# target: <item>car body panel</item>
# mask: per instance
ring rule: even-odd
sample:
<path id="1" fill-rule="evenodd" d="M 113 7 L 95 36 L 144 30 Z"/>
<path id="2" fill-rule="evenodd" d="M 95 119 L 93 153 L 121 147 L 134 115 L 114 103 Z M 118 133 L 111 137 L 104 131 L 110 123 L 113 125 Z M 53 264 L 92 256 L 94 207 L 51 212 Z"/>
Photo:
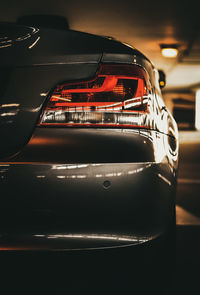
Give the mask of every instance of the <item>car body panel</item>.
<path id="1" fill-rule="evenodd" d="M 72 65 L 62 65 L 52 66 L 16 68 L 10 70 L 9 79 L 5 82 L 6 86 L 1 98 L 0 115 L 0 135 L 3 139 L 1 143 L 0 150 L 1 157 L 16 153 L 20 149 L 27 143 L 30 138 L 35 127 L 39 120 L 43 105 L 54 87 L 58 81 L 62 81 L 66 79 L 72 80 L 77 79 L 85 79 L 94 75 L 98 67 L 98 64 L 78 64 Z"/>
<path id="2" fill-rule="evenodd" d="M 6 66 L 17 67 L 28 66 L 49 65 L 56 64 L 79 63 L 99 63 L 103 53 L 112 53 L 129 55 L 137 51 L 124 45 L 120 42 L 103 37 L 71 30 L 66 31 L 40 28 L 34 28 L 12 24 L 2 23 L 0 27 L 1 40 L 0 45 L 1 52 L 0 61 L 1 67 Z"/>
<path id="3" fill-rule="evenodd" d="M 82 164 L 17 164 L 0 164 L 1 174 L 1 191 L 5 197 L 1 200 L 0 218 L 1 230 L 0 244 L 4 247 L 12 247 L 12 243 L 17 243 L 19 248 L 30 247 L 30 240 L 37 249 L 43 240 L 43 246 L 47 249 L 54 249 L 55 245 L 60 249 L 74 249 L 94 247 L 94 242 L 97 247 L 127 245 L 145 242 L 157 236 L 167 228 L 169 221 L 169 213 L 174 205 L 170 194 L 173 194 L 173 177 L 167 164 L 140 163 Z"/>
<path id="4" fill-rule="evenodd" d="M 158 72 L 147 58 L 137 50 L 111 39 L 75 31 L 63 31 L 3 24 L 0 28 L 2 38 L 0 44 L 0 139 L 0 187 L 1 191 L 0 222 L 0 250 L 36 250 L 40 249 L 53 250 L 69 250 L 120 247 L 146 242 L 165 232 L 173 218 L 175 202 L 176 181 L 178 165 L 178 135 L 176 123 L 163 102 L 158 81 Z M 141 67 L 146 71 L 151 82 L 151 94 L 153 115 L 147 128 L 100 128 L 81 128 L 57 126 L 51 127 L 39 126 L 41 115 L 56 85 L 64 82 L 85 81 L 95 77 L 101 63 L 129 64 Z"/>
<path id="5" fill-rule="evenodd" d="M 155 131 L 127 130 L 120 130 L 57 128 L 36 128 L 35 133 L 29 143 L 19 154 L 0 164 L 1 177 L 0 182 L 1 189 L 5 197 L 1 202 L 0 224 L 3 224 L 2 247 L 12 248 L 12 244 L 4 238 L 9 235 L 12 243 L 14 240 L 19 249 L 37 249 L 41 247 L 49 250 L 58 249 L 80 249 L 112 247 L 118 247 L 146 242 L 158 236 L 168 227 L 170 220 L 170 213 L 174 205 L 175 186 L 176 182 L 175 178 L 176 170 L 175 166 L 177 154 L 172 155 L 168 149 L 168 136 Z"/>

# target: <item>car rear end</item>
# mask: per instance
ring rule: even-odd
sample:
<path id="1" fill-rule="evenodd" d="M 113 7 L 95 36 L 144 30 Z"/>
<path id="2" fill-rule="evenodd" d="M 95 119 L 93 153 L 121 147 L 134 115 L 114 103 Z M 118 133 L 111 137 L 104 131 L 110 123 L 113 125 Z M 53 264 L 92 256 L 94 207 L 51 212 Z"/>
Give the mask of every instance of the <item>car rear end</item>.
<path id="1" fill-rule="evenodd" d="M 152 240 L 166 231 L 174 216 L 178 147 L 177 127 L 171 115 L 166 108 L 162 99 L 158 83 L 158 73 L 150 62 L 140 52 L 116 41 L 88 34 L 72 31 L 61 31 L 2 24 L 1 28 L 0 95 L 0 183 L 1 195 L 0 218 L 0 250 L 80 250 L 114 248 L 140 244 Z"/>

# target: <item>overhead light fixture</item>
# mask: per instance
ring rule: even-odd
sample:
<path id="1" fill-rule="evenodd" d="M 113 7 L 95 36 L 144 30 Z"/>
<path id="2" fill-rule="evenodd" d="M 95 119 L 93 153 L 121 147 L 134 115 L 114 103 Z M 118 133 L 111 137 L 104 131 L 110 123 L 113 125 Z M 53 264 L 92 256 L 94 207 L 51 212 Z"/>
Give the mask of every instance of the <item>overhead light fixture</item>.
<path id="1" fill-rule="evenodd" d="M 160 46 L 162 55 L 167 58 L 173 58 L 177 57 L 178 53 L 178 46 L 176 44 L 172 44 L 164 45 L 166 44 L 161 44 Z"/>

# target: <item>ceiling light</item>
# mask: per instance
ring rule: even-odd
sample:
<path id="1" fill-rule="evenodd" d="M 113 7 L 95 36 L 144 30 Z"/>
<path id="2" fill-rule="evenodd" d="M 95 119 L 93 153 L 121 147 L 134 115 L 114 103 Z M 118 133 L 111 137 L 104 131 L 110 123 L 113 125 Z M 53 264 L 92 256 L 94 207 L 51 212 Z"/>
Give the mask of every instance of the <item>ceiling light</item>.
<path id="1" fill-rule="evenodd" d="M 178 49 L 177 47 L 179 46 L 175 45 L 167 45 L 161 44 L 160 46 L 162 55 L 167 58 L 173 58 L 177 57 L 178 53 Z"/>

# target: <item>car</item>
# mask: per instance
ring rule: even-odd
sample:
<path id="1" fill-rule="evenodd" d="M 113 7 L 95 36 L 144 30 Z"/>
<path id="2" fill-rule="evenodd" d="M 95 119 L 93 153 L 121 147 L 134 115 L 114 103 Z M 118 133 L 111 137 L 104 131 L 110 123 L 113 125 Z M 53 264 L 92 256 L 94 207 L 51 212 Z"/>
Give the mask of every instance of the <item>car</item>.
<path id="1" fill-rule="evenodd" d="M 114 39 L 71 30 L 63 30 L 11 23 L 1 23 L 0 28 L 0 162 L 0 189 L 1 193 L 0 220 L 1 225 L 0 236 L 0 250 L 14 251 L 19 250 L 64 250 L 115 249 L 147 243 L 165 234 L 175 226 L 175 199 L 178 165 L 178 132 L 176 123 L 163 101 L 159 83 L 159 73 L 150 60 L 137 50 Z"/>

